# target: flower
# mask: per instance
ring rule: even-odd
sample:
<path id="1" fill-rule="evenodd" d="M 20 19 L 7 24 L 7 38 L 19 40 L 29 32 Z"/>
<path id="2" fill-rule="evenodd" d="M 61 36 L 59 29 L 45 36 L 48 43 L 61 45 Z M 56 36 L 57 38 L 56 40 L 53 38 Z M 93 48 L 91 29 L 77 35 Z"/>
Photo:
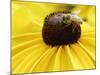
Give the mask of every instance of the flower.
<path id="1" fill-rule="evenodd" d="M 12 1 L 12 74 L 23 73 L 43 72 L 59 71 L 76 70 L 91 69 L 95 69 L 95 23 L 93 24 L 94 26 L 92 26 L 90 25 L 92 21 L 88 22 L 83 22 L 83 24 L 81 26 L 82 33 L 80 38 L 77 43 L 65 45 L 55 46 L 53 47 L 49 45 L 45 44 L 45 43 L 43 40 L 42 34 L 42 30 L 44 19 L 47 15 L 53 12 L 64 11 L 66 11 L 67 4 L 51 4 L 47 3 L 31 2 L 24 2 Z M 91 20 L 89 17 L 87 18 Z M 91 5 L 90 8 L 92 9 Z M 91 12 L 90 12 L 91 14 L 93 13 Z M 79 6 L 78 4 L 77 6 Z"/>

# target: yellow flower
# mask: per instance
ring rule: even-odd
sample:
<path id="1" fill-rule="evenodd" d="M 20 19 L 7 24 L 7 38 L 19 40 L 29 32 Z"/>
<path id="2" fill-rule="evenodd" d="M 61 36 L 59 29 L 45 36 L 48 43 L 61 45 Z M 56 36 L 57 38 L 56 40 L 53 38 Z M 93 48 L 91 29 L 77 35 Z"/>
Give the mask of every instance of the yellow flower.
<path id="1" fill-rule="evenodd" d="M 12 74 L 23 73 L 43 72 L 58 71 L 76 70 L 91 69 L 95 69 L 95 27 L 95 23 L 93 27 L 88 24 L 87 22 L 83 22 L 82 26 L 81 24 L 82 33 L 80 38 L 77 43 L 65 45 L 57 46 L 51 47 L 53 46 L 46 45 L 44 41 L 43 42 L 42 34 L 41 30 L 43 26 L 44 18 L 49 14 L 53 12 L 61 11 L 65 11 L 67 5 L 65 4 L 52 4 L 46 3 L 28 2 L 21 2 L 13 1 L 12 4 Z"/>

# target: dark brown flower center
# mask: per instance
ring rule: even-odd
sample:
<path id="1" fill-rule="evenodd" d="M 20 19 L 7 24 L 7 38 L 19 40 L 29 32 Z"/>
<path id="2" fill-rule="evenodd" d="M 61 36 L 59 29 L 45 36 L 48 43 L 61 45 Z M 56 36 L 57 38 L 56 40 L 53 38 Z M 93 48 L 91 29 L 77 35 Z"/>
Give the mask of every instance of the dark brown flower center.
<path id="1" fill-rule="evenodd" d="M 68 17 L 64 16 L 68 13 L 70 12 L 65 13 L 67 12 L 59 12 L 57 13 L 53 13 L 46 17 L 46 19 L 45 19 L 43 27 L 42 32 L 43 41 L 48 45 L 55 46 L 62 45 L 66 45 L 76 43 L 80 37 L 81 33 L 81 29 L 80 25 L 73 21 L 71 21 L 72 22 L 68 24 L 64 22 L 65 19 L 69 20 L 70 22 L 70 17 Z"/>

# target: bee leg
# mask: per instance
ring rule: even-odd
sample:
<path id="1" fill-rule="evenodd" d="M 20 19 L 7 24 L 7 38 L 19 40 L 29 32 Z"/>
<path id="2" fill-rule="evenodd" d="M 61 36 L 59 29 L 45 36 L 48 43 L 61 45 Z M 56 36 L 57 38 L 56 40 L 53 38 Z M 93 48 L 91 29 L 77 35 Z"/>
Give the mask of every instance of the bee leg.
<path id="1" fill-rule="evenodd" d="M 72 33 L 74 33 L 74 31 L 77 26 L 78 25 L 74 25 L 73 30 L 72 28 Z"/>

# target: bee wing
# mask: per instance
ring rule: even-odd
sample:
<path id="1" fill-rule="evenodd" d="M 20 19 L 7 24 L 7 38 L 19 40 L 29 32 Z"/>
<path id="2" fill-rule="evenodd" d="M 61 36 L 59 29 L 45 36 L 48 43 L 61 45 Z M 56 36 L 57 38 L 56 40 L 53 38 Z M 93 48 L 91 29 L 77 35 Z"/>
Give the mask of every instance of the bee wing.
<path id="1" fill-rule="evenodd" d="M 72 17 L 72 21 L 77 22 L 75 23 L 82 24 L 83 22 L 83 21 L 80 17 L 76 15 L 72 15 L 71 19 Z"/>
<path id="2" fill-rule="evenodd" d="M 74 15 L 78 15 L 80 12 L 80 10 L 78 10 L 74 12 L 71 13 Z"/>

